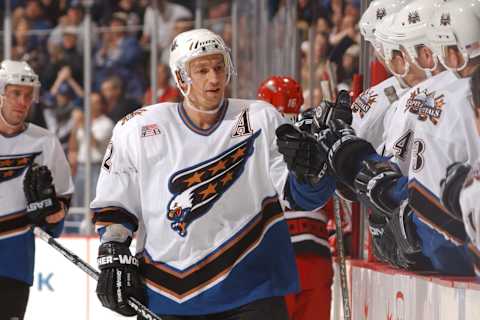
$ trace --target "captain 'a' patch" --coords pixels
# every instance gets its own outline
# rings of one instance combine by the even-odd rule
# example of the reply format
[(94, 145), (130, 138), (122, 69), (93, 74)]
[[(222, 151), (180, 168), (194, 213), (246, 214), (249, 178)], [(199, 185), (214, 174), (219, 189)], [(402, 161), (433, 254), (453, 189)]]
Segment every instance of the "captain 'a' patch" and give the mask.
[(258, 131), (246, 139), (223, 152), (219, 155), (193, 166), (179, 171), (173, 174), (169, 181), (168, 188), (173, 195), (167, 207), (167, 217), (171, 221), (171, 228), (181, 236), (186, 236), (188, 225), (208, 212), (209, 210), (235, 182), (240, 177), (244, 170), (247, 161), (253, 153), (254, 149), (254, 142), (262, 130)]
[(33, 161), (36, 156), (40, 154), (40, 152), (25, 154), (17, 155), (0, 155), (0, 183), (13, 179), (22, 175), (26, 168), (32, 165)]
[(232, 132), (232, 137), (239, 137), (252, 134), (253, 131), (250, 123), (249, 116), (249, 107), (245, 107), (240, 114)]

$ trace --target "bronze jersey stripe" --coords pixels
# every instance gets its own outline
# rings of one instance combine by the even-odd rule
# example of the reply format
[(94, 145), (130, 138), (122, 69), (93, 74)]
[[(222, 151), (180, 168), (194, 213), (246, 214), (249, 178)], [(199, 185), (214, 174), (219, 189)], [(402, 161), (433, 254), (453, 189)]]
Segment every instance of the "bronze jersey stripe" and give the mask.
[(259, 219), (253, 222), (253, 226), (246, 233), (242, 233), (238, 238), (230, 240), (236, 243), (230, 246), (225, 244), (220, 250), (220, 254), (216, 254), (215, 258), (202, 265), (196, 266), (191, 270), (184, 271), (190, 273), (186, 276), (176, 275), (172, 272), (157, 267), (153, 264), (146, 262), (143, 266), (144, 276), (154, 285), (180, 298), (207, 285), (220, 275), (231, 269), (239, 258), (259, 241), (264, 230), (274, 221), (283, 216), (282, 208), (277, 200), (271, 203), (267, 204), (259, 215)]

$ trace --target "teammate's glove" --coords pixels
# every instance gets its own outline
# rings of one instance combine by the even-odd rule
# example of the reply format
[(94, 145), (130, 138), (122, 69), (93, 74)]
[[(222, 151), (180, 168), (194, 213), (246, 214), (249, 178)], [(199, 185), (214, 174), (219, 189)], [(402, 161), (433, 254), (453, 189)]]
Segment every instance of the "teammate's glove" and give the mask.
[(309, 109), (304, 111), (298, 114), (298, 115), (295, 121), (294, 126), (298, 128), (301, 131), (308, 133), (315, 133), (314, 128), (314, 122), (315, 112), (316, 114), (315, 108), (311, 108)]
[(316, 184), (325, 174), (327, 169), (325, 153), (321, 151), (315, 137), (309, 133), (303, 132), (291, 124), (284, 124), (276, 129), (277, 141), (279, 152), (283, 155), (289, 171), (292, 172), (300, 183), (305, 183)]
[(471, 166), (465, 163), (457, 162), (450, 165), (447, 169), (445, 178), (442, 179), (440, 183), (442, 191), (441, 194), (441, 199), (443, 204), (447, 210), (454, 215), (460, 220), (462, 220), (462, 214), (460, 205), (459, 200), (460, 192), (462, 188), (464, 182), (468, 174), (471, 169)]
[(318, 140), (322, 150), (328, 154), (328, 166), (341, 182), (345, 184), (353, 190), (354, 189), (353, 180), (357, 172), (357, 166), (355, 160), (364, 155), (375, 153), (375, 151), (371, 144), (366, 141), (355, 136), (354, 130), (347, 124), (341, 120), (336, 119), (329, 123), (329, 128), (320, 132), (318, 136)]
[(431, 264), (428, 258), (425, 257), (422, 253), (421, 244), (416, 232), (416, 227), (409, 217), (413, 214), (407, 200), (405, 200), (394, 212), (391, 218), (388, 222), (389, 228), (394, 235), (397, 246), (398, 253), (397, 257), (400, 257), (399, 264), (406, 265), (403, 267), (412, 270), (431, 270)]
[(371, 212), (368, 219), (369, 221), (369, 230), (372, 237), (373, 253), (376, 258), (381, 261), (397, 267), (406, 268), (408, 267), (408, 263), (403, 258), (398, 256), (398, 250), (395, 237), (388, 223), (388, 220), (383, 216)]
[(96, 293), (103, 306), (108, 308), (124, 316), (133, 316), (137, 313), (129, 306), (127, 301), (128, 297), (133, 297), (142, 302), (144, 299), (144, 286), (141, 280), (138, 272), (139, 264), (138, 260), (131, 254), (127, 243), (113, 242), (114, 241), (101, 244), (98, 255), (97, 261), (101, 272), (97, 284)]
[(389, 161), (384, 161), (382, 162), (370, 160), (364, 160), (360, 170), (356, 176), (354, 181), (354, 185), (361, 202), (370, 207), (378, 213), (384, 215), (388, 218), (391, 218), (394, 211), (400, 205), (388, 197), (388, 192), (390, 189), (398, 180), (402, 175), (398, 169)]
[(23, 183), (23, 188), (27, 203), (27, 215), (32, 224), (37, 225), (49, 225), (45, 219), (46, 217), (54, 214), (61, 210), (61, 206), (56, 194), (51, 173), (47, 166), (42, 166), (34, 165), (28, 168)]
[(352, 121), (351, 98), (349, 94), (346, 90), (341, 90), (338, 94), (335, 103), (327, 101), (323, 101), (318, 107), (314, 108), (315, 112), (314, 121), (315, 127), (317, 128), (317, 132), (326, 129), (329, 124), (332, 120), (342, 120), (345, 124), (351, 125)]

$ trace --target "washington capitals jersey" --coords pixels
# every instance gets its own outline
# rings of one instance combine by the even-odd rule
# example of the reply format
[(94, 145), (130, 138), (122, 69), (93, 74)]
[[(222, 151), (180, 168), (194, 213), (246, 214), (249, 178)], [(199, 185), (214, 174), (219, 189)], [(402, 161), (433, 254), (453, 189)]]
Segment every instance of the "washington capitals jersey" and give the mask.
[(281, 116), (271, 105), (259, 101), (227, 99), (219, 111), (219, 121), (207, 130), (196, 127), (188, 117), (182, 104), (164, 103), (139, 109), (122, 120), (115, 127), (111, 144), (107, 151), (97, 186), (96, 197), (91, 205), (97, 227), (119, 222), (137, 229), (137, 250), (144, 258), (143, 271), (147, 288), (149, 308), (159, 314), (195, 315), (214, 313), (228, 310), (265, 297), (281, 296), (299, 289), (293, 251), (279, 198), (286, 183), (288, 171), (276, 144), (275, 129), (284, 121)]
[(39, 165), (46, 165), (51, 171), (54, 185), (58, 196), (68, 198), (73, 192), (73, 185), (70, 173), (70, 168), (58, 139), (50, 132), (33, 124), (28, 124), (26, 130), (14, 136), (0, 135), (0, 262), (0, 276), (16, 279), (27, 283), (31, 285), (33, 281), (34, 253), (34, 236), (26, 214), (26, 199), (23, 192), (23, 180), (28, 167), (35, 163)]
[(399, 99), (406, 90), (402, 87), (397, 79), (393, 76), (366, 90), (356, 99), (352, 105), (352, 126), (355, 131), (357, 136), (362, 138), (371, 143), (378, 153), (382, 154), (383, 144), (383, 134), (385, 131), (384, 121), (385, 115), (393, 103)]
[(424, 93), (436, 90), (431, 88), (440, 85), (447, 85), (455, 81), (456, 77), (450, 72), (445, 71), (434, 76), (409, 89), (391, 106), (391, 110), (385, 119), (384, 144), (385, 142), (384, 156), (392, 157), (392, 161), (396, 163), (404, 176), (408, 176), (410, 165), (416, 121), (416, 114), (421, 112), (424, 101), (427, 98)]
[(469, 246), (469, 250), (473, 259), (476, 273), (480, 277), (480, 161), (477, 161), (473, 166), (466, 179), (460, 194), (460, 204), (463, 216), (464, 225), (470, 242)]
[(412, 155), (409, 176), (409, 194), (410, 204), (421, 219), (456, 244), (462, 244), (466, 239), (463, 222), (450, 216), (447, 210), (442, 206), (440, 201), (441, 195), (440, 182), (449, 165), (455, 162), (465, 162), (472, 165), (480, 156), (480, 141), (476, 135), (475, 116), (473, 109), (470, 103), (471, 92), (468, 78), (463, 78), (449, 83), (438, 81), (427, 87), (418, 86), (418, 90), (413, 91), (411, 99), (423, 102), (419, 106), (407, 104), (404, 112), (409, 114), (415, 120), (414, 133), (412, 141)]

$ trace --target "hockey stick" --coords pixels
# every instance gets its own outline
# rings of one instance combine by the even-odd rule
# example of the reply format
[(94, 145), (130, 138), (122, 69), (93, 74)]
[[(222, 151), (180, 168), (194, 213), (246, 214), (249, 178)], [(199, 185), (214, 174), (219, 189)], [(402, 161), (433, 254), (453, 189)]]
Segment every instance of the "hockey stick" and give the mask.
[(346, 267), (345, 252), (343, 237), (342, 225), (340, 213), (340, 206), (339, 199), (334, 194), (333, 196), (334, 216), (335, 220), (336, 230), (337, 249), (339, 256), (340, 280), (342, 297), (344, 320), (351, 320), (351, 312), (350, 308)]
[[(39, 227), (34, 227), (34, 234), (40, 238), (47, 243), (56, 250), (95, 280), (98, 280), (99, 276), (99, 272), (86, 262), (56, 241), (53, 237)], [(132, 297), (128, 297), (128, 302), (129, 306), (137, 312), (137, 314), (148, 320), (163, 320), (156, 315), (140, 302), (136, 299)]]

